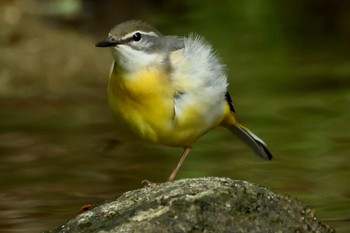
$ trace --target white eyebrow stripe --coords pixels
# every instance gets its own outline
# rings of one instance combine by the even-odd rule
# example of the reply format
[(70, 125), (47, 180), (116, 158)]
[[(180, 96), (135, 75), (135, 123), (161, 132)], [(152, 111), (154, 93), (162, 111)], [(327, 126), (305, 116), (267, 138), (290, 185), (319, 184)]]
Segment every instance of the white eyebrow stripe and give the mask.
[(129, 33), (122, 37), (122, 39), (126, 39), (131, 37), (136, 33), (138, 32), (139, 33), (142, 35), (148, 35), (158, 37), (158, 35), (154, 32), (150, 31), (150, 32), (139, 31), (135, 31), (130, 33)]

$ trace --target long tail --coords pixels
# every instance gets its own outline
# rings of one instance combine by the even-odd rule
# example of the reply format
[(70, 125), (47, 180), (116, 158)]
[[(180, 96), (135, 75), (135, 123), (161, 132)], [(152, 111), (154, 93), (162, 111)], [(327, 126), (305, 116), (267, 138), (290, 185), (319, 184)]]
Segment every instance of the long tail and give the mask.
[(234, 134), (239, 138), (248, 146), (260, 157), (263, 159), (267, 160), (271, 160), (272, 159), (272, 155), (267, 148), (265, 143), (257, 136), (248, 129), (241, 125), (237, 123), (236, 124), (232, 124), (224, 126), (227, 128)]
[(248, 129), (240, 124), (238, 120), (235, 115), (235, 110), (232, 103), (232, 100), (228, 92), (226, 92), (225, 96), (227, 104), (226, 107), (226, 113), (225, 117), (221, 123), (221, 125), (227, 128), (228, 129), (239, 138), (254, 151), (257, 155), (263, 159), (267, 160), (271, 160), (272, 159), (272, 155), (267, 148), (265, 143), (257, 136)]

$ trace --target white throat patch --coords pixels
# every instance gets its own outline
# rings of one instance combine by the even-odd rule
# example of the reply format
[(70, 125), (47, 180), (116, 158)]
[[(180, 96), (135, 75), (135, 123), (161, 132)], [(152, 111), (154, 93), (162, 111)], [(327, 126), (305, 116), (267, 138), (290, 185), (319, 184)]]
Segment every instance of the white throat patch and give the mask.
[(112, 54), (114, 58), (122, 68), (123, 68), (130, 72), (137, 71), (138, 69), (146, 67), (160, 64), (161, 60), (161, 55), (156, 53), (148, 53), (144, 51), (140, 50), (137, 50), (133, 48), (128, 45), (124, 45), (122, 44), (112, 48)]

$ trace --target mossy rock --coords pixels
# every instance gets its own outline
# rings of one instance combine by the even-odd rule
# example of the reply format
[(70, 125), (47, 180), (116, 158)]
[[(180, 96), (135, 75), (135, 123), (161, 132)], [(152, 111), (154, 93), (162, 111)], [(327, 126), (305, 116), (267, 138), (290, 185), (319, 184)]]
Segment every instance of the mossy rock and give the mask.
[(127, 192), (114, 200), (104, 202), (89, 209), (73, 218), (67, 223), (50, 232), (161, 232), (282, 232), (335, 232), (333, 229), (317, 220), (312, 210), (301, 202), (288, 197), (276, 194), (263, 187), (245, 181), (233, 180), (226, 178), (209, 177), (194, 179), (184, 179), (145, 187), (140, 189)]

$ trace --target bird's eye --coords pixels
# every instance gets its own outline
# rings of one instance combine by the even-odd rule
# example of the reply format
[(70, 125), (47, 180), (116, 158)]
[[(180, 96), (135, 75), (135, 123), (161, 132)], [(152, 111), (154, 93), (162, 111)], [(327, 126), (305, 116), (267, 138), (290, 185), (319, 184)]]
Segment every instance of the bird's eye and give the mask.
[(133, 40), (136, 41), (140, 41), (141, 39), (141, 33), (137, 32), (133, 35)]

